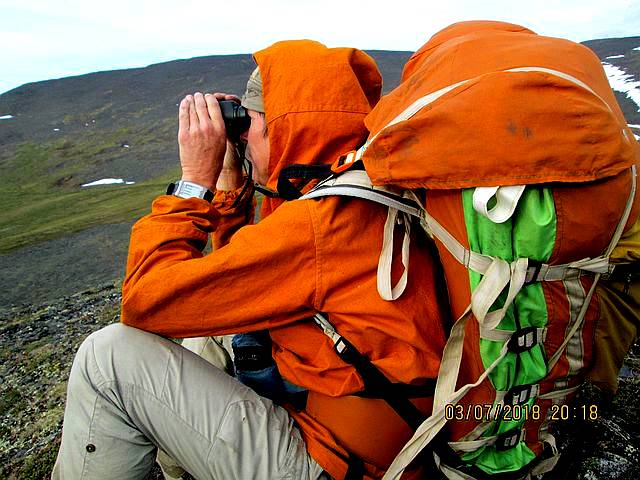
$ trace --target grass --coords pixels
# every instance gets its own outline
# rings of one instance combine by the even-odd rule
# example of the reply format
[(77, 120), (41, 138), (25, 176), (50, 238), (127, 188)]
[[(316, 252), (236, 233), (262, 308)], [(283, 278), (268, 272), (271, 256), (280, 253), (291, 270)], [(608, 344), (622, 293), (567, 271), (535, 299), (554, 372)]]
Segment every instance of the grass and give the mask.
[(84, 189), (80, 188), (81, 178), (103, 165), (107, 165), (116, 155), (122, 155), (122, 144), (135, 144), (137, 155), (153, 158), (158, 148), (162, 148), (164, 137), (168, 138), (175, 127), (173, 119), (157, 122), (151, 127), (122, 126), (113, 130), (89, 130), (80, 136), (69, 136), (41, 142), (31, 141), (24, 142), (3, 153), (5, 160), (0, 163), (0, 174), (7, 188), (0, 202), (0, 254), (55, 238), (78, 232), (96, 225), (130, 222), (147, 213), (154, 198), (163, 193), (167, 184), (179, 176), (179, 166), (175, 167), (148, 180), (134, 185), (107, 185)]
[(14, 249), (77, 232), (96, 225), (125, 222), (134, 220), (149, 212), (152, 200), (163, 192), (167, 184), (178, 176), (179, 172), (175, 171), (153, 180), (134, 185), (125, 186), (121, 185), (93, 187), (89, 189), (72, 192), (60, 191), (42, 192), (14, 191), (0, 199), (0, 211), (4, 212), (0, 220), (0, 253), (6, 253)]

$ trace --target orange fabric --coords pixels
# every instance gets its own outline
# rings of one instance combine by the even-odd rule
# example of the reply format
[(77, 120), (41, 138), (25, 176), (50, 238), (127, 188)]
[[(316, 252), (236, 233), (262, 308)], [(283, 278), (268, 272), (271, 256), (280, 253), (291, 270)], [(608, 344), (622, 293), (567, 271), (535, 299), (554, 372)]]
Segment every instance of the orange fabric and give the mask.
[[(409, 188), (427, 188), (425, 209), (464, 246), (469, 249), (461, 189), (480, 186), (549, 183), (553, 193), (557, 219), (556, 242), (549, 263), (560, 264), (600, 255), (606, 250), (627, 202), (631, 180), (630, 166), (638, 163), (640, 150), (627, 127), (598, 59), (586, 48), (568, 41), (538, 36), (526, 28), (499, 22), (464, 22), (444, 29), (413, 55), (404, 68), (402, 85), (381, 100), (365, 121), (373, 139), (362, 158), (374, 184), (394, 184)], [(593, 345), (600, 311), (596, 298), (589, 305), (581, 333), (579, 353), (573, 345), (574, 354), (582, 356), (583, 363), (568, 360), (566, 351), (540, 385), (542, 393), (581, 383), (599, 347)], [(548, 312), (548, 326), (544, 349), (549, 358), (565, 340), (570, 309), (569, 288), (559, 281), (542, 283)], [(453, 318), (457, 319), (471, 302), (468, 270), (450, 255), (440, 241), (436, 241), (444, 267)], [(478, 323), (472, 319), (466, 325), (462, 362), (457, 387), (474, 382), (485, 369), (481, 355)], [(416, 100), (431, 92), (481, 75), (482, 77), (446, 94), (408, 120), (400, 122), (373, 138), (378, 132)], [(539, 73), (500, 74), (495, 72), (518, 67), (542, 67), (566, 73), (590, 85), (607, 103), (611, 110), (591, 93), (567, 81)], [(496, 391), (487, 379), (469, 392), (460, 403), (467, 405), (492, 404)], [(538, 453), (542, 448), (538, 435), (551, 402), (538, 400), (541, 410), (540, 421), (527, 421), (527, 445)], [(477, 421), (457, 421), (448, 424), (450, 438), (458, 441), (477, 426)], [(628, 230), (638, 217), (638, 196), (627, 225)], [(581, 279), (583, 292), (588, 292), (593, 280), (588, 275)]]
[[(309, 415), (334, 432), (341, 445), (353, 445), (352, 452), (367, 463), (374, 464), (381, 461), (386, 465), (391, 463), (397, 454), (397, 445), (404, 445), (412, 436), (414, 432), (406, 423), (397, 421), (398, 417), (396, 412), (382, 399), (363, 398), (356, 396), (330, 397), (314, 392), (310, 392), (306, 409)], [(426, 418), (432, 411), (433, 397), (412, 400)], [(343, 425), (350, 425), (354, 428), (344, 429)], [(371, 418), (376, 418), (376, 422), (372, 423)]]
[(238, 199), (248, 178), (244, 177), (243, 186), (231, 191), (216, 191), (212, 203), (220, 215), (220, 220), (218, 226), (211, 236), (213, 248), (218, 249), (227, 244), (234, 233), (240, 228), (248, 224), (252, 224), (254, 219), (256, 201), (254, 196), (249, 194), (251, 189), (247, 189), (244, 198)]
[[(364, 200), (330, 197), (316, 201), (307, 200), (270, 204), (267, 218), (238, 230), (228, 244), (204, 257), (200, 251), (210, 232), (215, 232), (225, 220), (215, 207), (202, 200), (162, 196), (155, 200), (151, 214), (137, 222), (132, 231), (126, 278), (123, 285), (122, 322), (159, 334), (177, 337), (220, 335), (268, 329), (274, 344), (274, 357), (284, 379), (327, 396), (343, 396), (362, 390), (363, 384), (356, 371), (338, 358), (328, 338), (308, 318), (316, 312), (326, 312), (337, 330), (373, 361), (391, 381), (419, 385), (436, 376), (445, 339), (441, 323), (443, 316), (436, 300), (433, 260), (423, 240), (412, 239), (409, 283), (403, 297), (393, 302), (382, 301), (376, 289), (376, 273), (387, 209)], [(301, 62), (293, 62), (284, 44), (279, 44), (256, 55), (264, 80), (265, 103), (274, 172), (287, 163), (332, 163), (337, 152), (352, 149), (367, 136), (362, 123), (370, 101), (365, 95), (358, 100), (344, 96), (344, 92), (360, 92), (358, 85), (380, 77), (374, 65), (359, 52), (337, 48), (335, 64), (320, 60), (318, 70), (301, 71)], [(305, 412), (292, 412), (313, 457), (333, 478), (343, 478), (347, 468), (345, 448), (352, 450), (355, 446), (339, 444), (336, 438), (345, 432), (334, 432)], [(375, 465), (367, 465), (368, 478), (378, 478), (387, 466), (379, 459)], [(310, 55), (325, 48), (311, 42), (290, 42), (294, 52), (308, 45)], [(359, 74), (348, 76), (336, 59), (345, 57)], [(327, 88), (333, 96), (315, 104)], [(347, 132), (335, 130), (338, 124)]]
[[(363, 161), (374, 184), (395, 184), (410, 188), (450, 189), (483, 186), (565, 182), (584, 182), (615, 175), (636, 162), (639, 147), (626, 123), (598, 58), (587, 47), (562, 39), (539, 36), (522, 27), (494, 22), (469, 22), (455, 25), (439, 33), (411, 58), (405, 70), (403, 83), (379, 102), (365, 121), (372, 137), (417, 99), (463, 80), (475, 79), (445, 94), (411, 118), (386, 129), (374, 140), (364, 154)], [(498, 73), (516, 67), (542, 67), (566, 73), (589, 85), (608, 105), (586, 90), (566, 80), (544, 73)]]
[[(262, 76), (264, 101), (270, 147), (269, 178), (267, 185), (272, 190), (276, 189), (278, 175), (283, 167), (293, 164), (330, 164), (341, 154), (362, 144), (366, 138), (363, 118), (377, 102), (381, 95), (382, 80), (374, 60), (362, 51), (350, 48), (327, 48), (317, 41), (279, 42), (254, 54)], [(264, 198), (261, 214), (263, 219), (282, 203), (282, 199)], [(330, 143), (323, 139), (333, 139)]]

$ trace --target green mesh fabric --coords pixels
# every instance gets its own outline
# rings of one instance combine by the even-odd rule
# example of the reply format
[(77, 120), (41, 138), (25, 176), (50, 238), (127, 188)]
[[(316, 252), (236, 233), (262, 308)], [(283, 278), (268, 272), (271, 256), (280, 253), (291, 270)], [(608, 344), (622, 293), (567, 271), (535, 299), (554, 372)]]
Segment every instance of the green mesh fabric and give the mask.
[[(511, 261), (524, 257), (545, 262), (549, 259), (553, 251), (556, 235), (556, 217), (553, 196), (550, 189), (532, 186), (525, 190), (511, 219), (501, 224), (496, 224), (476, 212), (473, 207), (473, 189), (464, 190), (462, 196), (468, 239), (471, 250)], [(536, 383), (546, 376), (547, 370), (542, 345), (518, 355), (509, 352), (488, 377), (497, 391), (506, 391), (516, 385)], [(533, 327), (544, 327), (548, 320), (546, 303), (541, 283), (536, 283), (524, 287), (516, 297), (500, 324), (498, 329), (514, 331), (518, 328)], [(490, 474), (518, 470), (532, 461), (536, 455), (521, 441), (516, 447), (498, 452), (494, 446), (487, 446), (464, 455), (462, 459)], [(480, 351), (485, 368), (492, 364), (499, 355), (504, 343), (481, 340)], [(520, 421), (496, 421), (484, 436), (489, 436), (520, 428), (527, 420), (523, 414)], [(475, 272), (470, 271), (470, 281), (472, 292), (483, 277)], [(503, 307), (506, 296), (505, 290), (490, 310), (494, 310)], [(522, 408), (523, 413), (530, 413), (535, 398)]]

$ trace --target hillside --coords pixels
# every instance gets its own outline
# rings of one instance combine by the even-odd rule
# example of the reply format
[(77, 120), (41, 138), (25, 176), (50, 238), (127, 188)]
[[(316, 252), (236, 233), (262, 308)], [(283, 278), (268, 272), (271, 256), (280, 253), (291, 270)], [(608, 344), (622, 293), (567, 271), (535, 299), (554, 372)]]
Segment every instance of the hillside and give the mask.
[[(13, 115), (10, 119), (0, 120), (0, 176), (7, 188), (0, 201), (0, 267), (5, 273), (0, 280), (0, 307), (48, 300), (79, 291), (98, 282), (122, 277), (130, 225), (147, 212), (153, 198), (165, 190), (168, 183), (179, 176), (176, 136), (177, 103), (185, 94), (200, 90), (242, 93), (254, 64), (250, 55), (202, 57), (159, 64), (143, 68), (97, 73), (24, 85), (0, 96), (0, 116)], [(385, 90), (391, 90), (399, 81), (401, 67), (408, 58), (409, 52), (371, 51), (385, 77)], [(81, 188), (83, 184), (106, 178), (117, 178), (134, 184)]]
[[(151, 201), (180, 173), (177, 167), (176, 122), (177, 102), (187, 93), (201, 90), (241, 93), (254, 63), (249, 55), (202, 57), (159, 64), (141, 68), (97, 73), (24, 85), (0, 96), (0, 173), (6, 192), (0, 199), (0, 323), (0, 479), (46, 479), (57, 451), (69, 368), (76, 348), (88, 333), (119, 319), (119, 285), (123, 276), (130, 228), (135, 219), (148, 212)], [(577, 400), (578, 405), (599, 405), (598, 421), (560, 421), (559, 445), (564, 454), (556, 472), (544, 478), (609, 479), (628, 480), (640, 478), (640, 401), (640, 348), (635, 345), (620, 375), (621, 392), (614, 398), (606, 398), (593, 387), (584, 388)], [(585, 41), (608, 66), (620, 91), (615, 92), (627, 119), (640, 137), (640, 37)], [(385, 92), (399, 83), (401, 69), (410, 52), (371, 51), (385, 78)], [(81, 185), (105, 178), (122, 179), (122, 184), (85, 187)]]
[[(176, 104), (186, 93), (201, 90), (216, 90), (240, 93), (254, 64), (249, 54), (201, 57), (158, 64), (142, 68), (104, 72), (28, 84), (0, 95), (0, 177), (4, 181), (5, 193), (0, 199), (0, 266), (5, 274), (0, 279), (0, 308), (57, 298), (83, 289), (97, 281), (108, 281), (122, 276), (130, 226), (133, 221), (146, 213), (153, 198), (178, 176), (176, 134)], [(611, 69), (619, 69), (617, 82), (624, 91), (640, 77), (640, 37), (585, 41)], [(384, 77), (384, 90), (389, 91), (398, 84), (402, 67), (410, 52), (371, 51)], [(639, 97), (634, 101), (623, 92), (615, 92), (630, 125), (639, 126), (633, 130), (640, 136)], [(126, 184), (81, 188), (83, 184), (106, 178), (122, 179)], [(65, 281), (57, 281), (62, 271)]]

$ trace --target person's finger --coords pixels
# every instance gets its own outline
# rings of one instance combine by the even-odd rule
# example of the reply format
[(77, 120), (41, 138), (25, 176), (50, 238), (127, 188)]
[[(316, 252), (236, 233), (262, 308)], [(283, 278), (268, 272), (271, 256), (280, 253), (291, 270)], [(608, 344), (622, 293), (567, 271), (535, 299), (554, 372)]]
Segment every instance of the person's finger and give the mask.
[(200, 124), (209, 123), (209, 114), (206, 101), (203, 94), (199, 92), (194, 94), (195, 109)]
[(195, 129), (197, 128), (199, 124), (198, 119), (196, 112), (194, 103), (193, 96), (189, 95), (187, 97), (188, 106), (189, 110), (190, 128), (191, 129)]
[(225, 131), (224, 123), (218, 101), (214, 95), (208, 94), (205, 98), (209, 116), (216, 130)]
[(178, 115), (179, 127), (179, 131), (185, 131), (189, 129), (189, 115), (188, 102), (186, 98), (183, 98), (181, 102), (180, 102)]
[(229, 100), (234, 101), (238, 103), (240, 103), (240, 98), (236, 95), (217, 92), (211, 94), (219, 101), (222, 100)]

